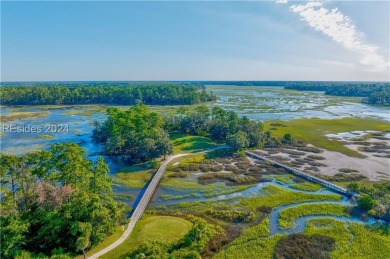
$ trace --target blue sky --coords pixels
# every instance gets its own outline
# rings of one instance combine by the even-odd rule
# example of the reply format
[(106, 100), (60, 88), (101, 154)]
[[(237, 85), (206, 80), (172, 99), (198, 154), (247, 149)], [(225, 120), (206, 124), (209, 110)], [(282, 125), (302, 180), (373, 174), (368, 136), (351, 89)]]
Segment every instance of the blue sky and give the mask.
[(362, 1), (290, 2), (285, 0), (252, 2), (146, 2), (33, 2), (1, 1), (1, 81), (90, 80), (366, 80), (389, 81), (389, 13), (389, 1)]

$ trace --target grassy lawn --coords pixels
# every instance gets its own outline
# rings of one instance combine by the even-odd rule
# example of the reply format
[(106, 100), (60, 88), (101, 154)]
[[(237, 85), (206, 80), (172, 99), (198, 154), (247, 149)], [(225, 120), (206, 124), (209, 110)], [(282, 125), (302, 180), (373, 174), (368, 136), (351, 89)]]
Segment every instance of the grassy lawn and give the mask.
[(201, 151), (218, 146), (219, 146), (219, 144), (215, 142), (214, 142), (208, 138), (200, 136), (195, 136), (183, 134), (172, 134), (171, 137), (171, 141), (173, 146), (173, 150), (175, 154), (184, 153), (193, 153)]
[[(299, 119), (288, 121), (272, 121), (266, 122), (264, 126), (265, 130), (273, 128), (272, 133), (277, 136), (282, 136), (287, 133), (291, 133), (293, 136), (319, 147), (332, 151), (336, 151), (353, 157), (359, 157), (363, 158), (364, 156), (358, 152), (347, 148), (343, 144), (336, 140), (330, 140), (324, 135), (361, 130), (390, 131), (390, 124), (383, 121), (359, 118), (347, 118), (331, 120), (313, 118), (311, 119)], [(284, 126), (277, 126), (278, 123)]]
[(124, 255), (135, 250), (144, 242), (148, 240), (157, 240), (167, 242), (169, 242), (177, 240), (184, 236), (190, 229), (193, 225), (188, 221), (182, 218), (167, 216), (149, 216), (140, 220), (135, 227), (131, 235), (119, 246), (110, 252), (100, 257), (102, 259), (106, 258), (108, 259), (115, 258), (119, 258)]
[(279, 223), (280, 228), (292, 228), (295, 221), (297, 219), (300, 217), (310, 215), (325, 215), (346, 216), (350, 216), (345, 210), (346, 206), (344, 206), (337, 204), (303, 204), (297, 206), (285, 209), (280, 212), (279, 216), (279, 220), (278, 225)]

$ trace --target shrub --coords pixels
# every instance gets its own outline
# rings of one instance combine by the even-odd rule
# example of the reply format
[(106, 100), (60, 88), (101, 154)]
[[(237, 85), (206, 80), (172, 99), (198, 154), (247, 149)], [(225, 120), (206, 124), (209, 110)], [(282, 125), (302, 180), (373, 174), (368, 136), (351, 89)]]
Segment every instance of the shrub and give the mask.
[(275, 257), (279, 259), (296, 258), (310, 258), (323, 259), (330, 258), (329, 252), (335, 249), (335, 241), (333, 238), (316, 234), (309, 236), (302, 234), (292, 234), (285, 237), (281, 238), (277, 243), (275, 247)]

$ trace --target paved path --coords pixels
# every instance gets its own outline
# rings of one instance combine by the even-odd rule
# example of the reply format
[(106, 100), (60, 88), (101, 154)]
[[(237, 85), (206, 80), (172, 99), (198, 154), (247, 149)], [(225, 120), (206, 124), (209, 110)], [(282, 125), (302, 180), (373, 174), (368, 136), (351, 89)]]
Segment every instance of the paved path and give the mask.
[(167, 166), (170, 162), (176, 158), (187, 155), (189, 154), (179, 154), (177, 155), (171, 156), (167, 158), (154, 175), (152, 180), (149, 184), (146, 190), (137, 206), (134, 210), (127, 228), (120, 238), (113, 243), (102, 250), (87, 258), (95, 259), (112, 250), (124, 242), (131, 233), (140, 217), (141, 217), (151, 198)]
[(357, 194), (351, 192), (345, 188), (339, 186), (327, 181), (309, 174), (303, 172), (293, 168), (270, 159), (258, 154), (252, 153), (254, 152), (245, 151), (245, 153), (249, 156), (266, 161), (279, 166), (286, 169), (290, 172), (313, 182), (315, 182), (335, 191), (348, 196), (356, 196)]
[[(103, 255), (112, 250), (124, 242), (128, 237), (131, 233), (140, 217), (141, 217), (149, 202), (152, 197), (154, 192), (157, 187), (160, 180), (168, 164), (173, 160), (179, 157), (184, 156), (191, 154), (177, 154), (178, 155), (171, 156), (166, 159), (157, 171), (153, 177), (141, 199), (134, 211), (131, 217), (127, 228), (120, 238), (110, 245), (98, 252), (87, 258), (95, 259)], [(224, 145), (220, 146), (206, 150), (194, 153), (190, 153), (192, 154), (198, 154), (213, 151), (219, 149), (228, 148), (228, 146)]]

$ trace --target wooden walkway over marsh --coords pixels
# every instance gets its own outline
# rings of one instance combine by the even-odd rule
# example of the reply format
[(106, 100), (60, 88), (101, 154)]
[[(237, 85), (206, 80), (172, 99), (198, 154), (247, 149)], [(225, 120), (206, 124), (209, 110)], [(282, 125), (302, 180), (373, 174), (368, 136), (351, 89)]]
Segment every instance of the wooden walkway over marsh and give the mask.
[(323, 179), (314, 176), (291, 167), (280, 163), (271, 159), (265, 157), (259, 154), (255, 154), (255, 153), (249, 151), (245, 151), (246, 154), (250, 157), (251, 157), (269, 162), (272, 164), (276, 165), (285, 169), (289, 172), (312, 182), (318, 183), (319, 184), (332, 190), (347, 196), (357, 196), (357, 194), (350, 191), (345, 188), (339, 186)]

